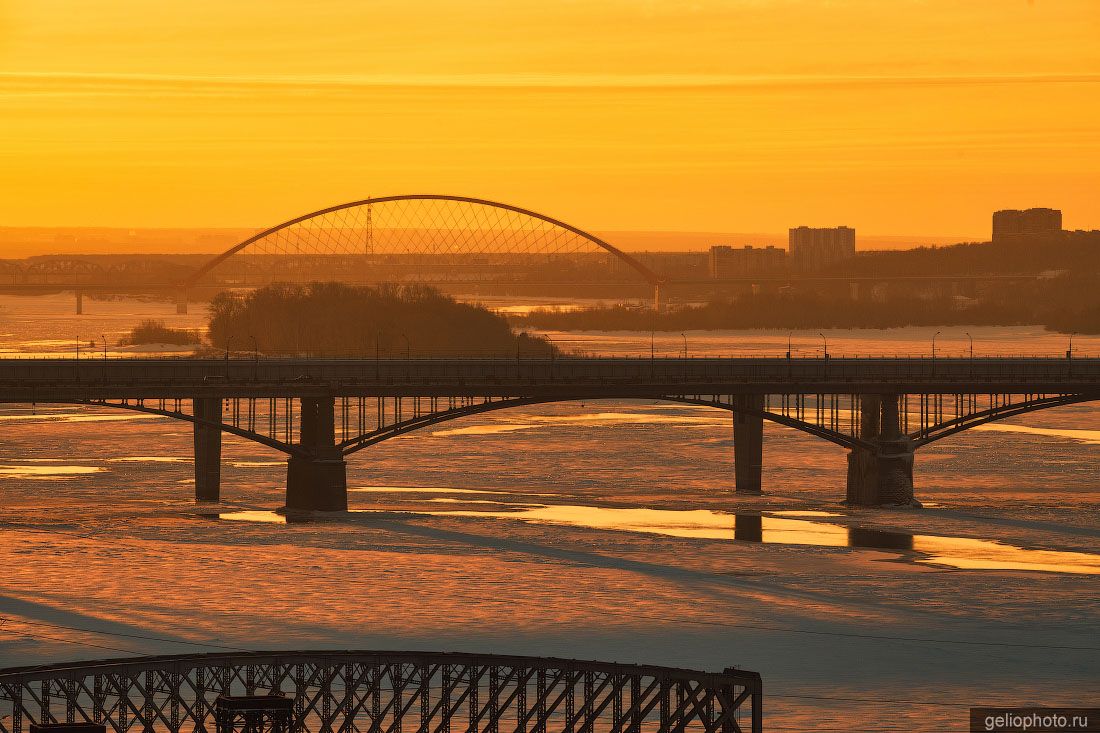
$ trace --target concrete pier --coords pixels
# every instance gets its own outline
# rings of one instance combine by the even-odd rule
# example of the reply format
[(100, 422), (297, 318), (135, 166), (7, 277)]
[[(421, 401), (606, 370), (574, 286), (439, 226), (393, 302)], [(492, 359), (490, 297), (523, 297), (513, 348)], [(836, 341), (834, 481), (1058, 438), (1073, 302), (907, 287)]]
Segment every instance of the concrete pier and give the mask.
[[(196, 422), (193, 426), (194, 434), (195, 492), (196, 501), (220, 501), (220, 467), (222, 436), (220, 428)], [(194, 398), (194, 418), (216, 424), (222, 423), (222, 399), (217, 397)]]
[(340, 449), (335, 444), (335, 398), (301, 398), (300, 446), (308, 452), (306, 456), (296, 455), (288, 459), (287, 476), (286, 509), (296, 511), (347, 511), (346, 462)]
[(898, 395), (862, 395), (861, 400), (861, 422), (860, 437), (874, 444), (874, 450), (854, 449), (848, 454), (848, 462), (846, 503), (861, 506), (921, 506), (914, 498), (913, 478), (914, 450), (909, 438), (901, 432)]
[(762, 490), (762, 477), (763, 417), (759, 414), (750, 414), (747, 410), (759, 412), (763, 409), (763, 395), (740, 395), (735, 398), (735, 409), (733, 418), (735, 478), (735, 490), (740, 493), (759, 494)]

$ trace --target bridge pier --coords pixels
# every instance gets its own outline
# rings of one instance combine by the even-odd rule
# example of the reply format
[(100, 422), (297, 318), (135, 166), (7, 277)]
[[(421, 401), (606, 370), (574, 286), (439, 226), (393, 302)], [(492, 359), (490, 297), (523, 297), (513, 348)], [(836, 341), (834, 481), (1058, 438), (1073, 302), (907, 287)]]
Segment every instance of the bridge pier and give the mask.
[(301, 398), (300, 445), (308, 454), (291, 456), (288, 461), (287, 474), (286, 509), (300, 511), (347, 511), (346, 463), (341, 450), (335, 443), (335, 401), (333, 397), (310, 398)]
[(859, 506), (921, 506), (914, 498), (913, 476), (914, 450), (910, 439), (901, 432), (898, 395), (861, 395), (861, 437), (875, 445), (873, 450), (861, 448), (853, 449), (848, 456), (847, 488), (846, 503)]
[[(219, 428), (197, 422), (193, 424), (194, 434), (195, 490), (196, 501), (220, 501), (220, 466), (222, 439), (222, 434)], [(222, 422), (222, 398), (205, 398), (194, 398), (194, 418), (217, 424)]]
[(758, 414), (752, 414), (743, 410), (763, 411), (763, 395), (737, 395), (735, 399), (735, 408), (733, 417), (734, 449), (735, 489), (738, 493), (757, 494), (762, 493), (762, 457), (763, 435), (763, 417)]

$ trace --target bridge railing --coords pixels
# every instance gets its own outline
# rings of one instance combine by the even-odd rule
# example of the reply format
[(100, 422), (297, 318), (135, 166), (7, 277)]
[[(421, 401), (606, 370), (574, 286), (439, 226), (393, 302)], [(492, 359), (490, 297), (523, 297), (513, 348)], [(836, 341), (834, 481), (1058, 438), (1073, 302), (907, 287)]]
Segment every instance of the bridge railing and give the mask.
[(718, 384), (769, 384), (777, 391), (788, 385), (804, 390), (816, 385), (839, 389), (846, 383), (871, 383), (985, 389), (1006, 385), (1020, 390), (1033, 383), (1037, 390), (1051, 391), (1061, 385), (1069, 389), (1100, 385), (1100, 359), (986, 358), (895, 359), (891, 358), (658, 358), (618, 357), (608, 358), (502, 359), (119, 359), (0, 359), (0, 387), (23, 390), (39, 386), (199, 386), (208, 390), (223, 385), (259, 387), (277, 385), (283, 393), (296, 387), (306, 391), (328, 386), (423, 384), (435, 383), (497, 385), (590, 384), (657, 384), (686, 388)]

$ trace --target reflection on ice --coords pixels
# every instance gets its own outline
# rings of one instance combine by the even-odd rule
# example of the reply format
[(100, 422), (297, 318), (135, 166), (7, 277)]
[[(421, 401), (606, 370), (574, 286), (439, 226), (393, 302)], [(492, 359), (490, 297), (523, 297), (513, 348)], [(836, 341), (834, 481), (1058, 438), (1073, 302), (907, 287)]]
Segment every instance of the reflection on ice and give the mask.
[(253, 510), (240, 510), (242, 511), (229, 512), (214, 514), (204, 514), (199, 516), (234, 521), (287, 524), (287, 517), (273, 511)]
[(488, 435), (512, 432), (530, 429), (538, 427), (538, 425), (532, 424), (490, 424), (486, 425), (477, 425), (431, 432), (434, 437), (441, 437), (461, 435)]
[(45, 421), (71, 423), (104, 422), (117, 422), (141, 420), (156, 420), (163, 419), (160, 415), (144, 414), (127, 414), (122, 412), (98, 414), (89, 414), (54, 412), (46, 412), (39, 414), (32, 413), (10, 414), (0, 415), (0, 421)]
[(510, 492), (487, 490), (460, 488), (438, 487), (403, 487), (381, 486), (370, 486), (366, 487), (349, 488), (348, 492), (393, 493), (445, 493), (468, 494), (505, 494)]
[(501, 511), (451, 510), (415, 512), (421, 515), (507, 519), (534, 523), (566, 525), (598, 529), (639, 532), (694, 539), (726, 539), (759, 543), (827, 547), (865, 548), (914, 553), (916, 562), (962, 569), (1042, 571), (1081, 574), (1100, 574), (1100, 556), (1086, 553), (1021, 548), (996, 541), (914, 534), (840, 525), (835, 523), (786, 518), (792, 516), (844, 516), (829, 512), (775, 512), (731, 515), (707, 510), (665, 510), (562, 505), (513, 505), (513, 509)]
[(90, 466), (61, 465), (52, 464), (48, 465), (6, 465), (0, 466), (0, 477), (8, 478), (35, 479), (53, 479), (97, 473), (103, 471), (103, 468)]
[(779, 510), (769, 512), (769, 514), (776, 516), (799, 517), (840, 517), (845, 515), (835, 512), (815, 510)]
[(993, 422), (975, 427), (974, 430), (985, 431), (1014, 433), (1063, 438), (1083, 442), (1087, 444), (1100, 445), (1100, 430), (1066, 429), (1055, 429), (1026, 426)]

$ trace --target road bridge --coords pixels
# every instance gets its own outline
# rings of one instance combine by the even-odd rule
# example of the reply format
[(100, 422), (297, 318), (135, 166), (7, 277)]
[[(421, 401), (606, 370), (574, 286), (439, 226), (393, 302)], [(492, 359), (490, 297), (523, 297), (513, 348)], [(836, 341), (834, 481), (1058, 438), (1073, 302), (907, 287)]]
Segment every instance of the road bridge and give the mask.
[(318, 359), (314, 358), (190, 359), (0, 359), (0, 402), (98, 405), (180, 419), (193, 424), (197, 500), (219, 500), (221, 435), (228, 432), (287, 454), (286, 508), (290, 510), (347, 510), (346, 458), (363, 449), (432, 425), (502, 409), (553, 402), (610, 399), (640, 399), (706, 406), (732, 413), (735, 487), (738, 492), (760, 493), (764, 420), (795, 428), (848, 449), (847, 502), (858, 505), (914, 505), (913, 468), (915, 452), (923, 446), (975, 426), (1037, 410), (1100, 399), (1100, 359), (1063, 358), (592, 358), (502, 359)]

